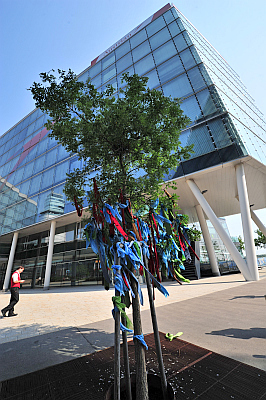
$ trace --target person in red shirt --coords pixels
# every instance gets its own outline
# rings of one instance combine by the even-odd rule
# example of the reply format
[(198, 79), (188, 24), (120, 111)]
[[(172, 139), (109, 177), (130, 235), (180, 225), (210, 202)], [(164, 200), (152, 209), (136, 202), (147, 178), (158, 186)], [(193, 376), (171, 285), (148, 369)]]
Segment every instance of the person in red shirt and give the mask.
[(17, 314), (14, 313), (14, 306), (18, 303), (19, 299), (19, 292), (20, 284), (26, 281), (22, 280), (21, 281), (20, 275), (24, 270), (24, 266), (20, 266), (12, 275), (11, 280), (11, 290), (10, 288), (11, 293), (10, 304), (1, 310), (3, 317), (5, 317), (7, 312), (8, 312), (8, 317), (16, 316)]

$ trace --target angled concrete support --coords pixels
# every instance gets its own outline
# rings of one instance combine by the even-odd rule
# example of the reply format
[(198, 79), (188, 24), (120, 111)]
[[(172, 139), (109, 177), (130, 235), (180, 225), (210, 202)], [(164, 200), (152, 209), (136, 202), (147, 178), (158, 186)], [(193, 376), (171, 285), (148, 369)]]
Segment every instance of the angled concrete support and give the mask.
[(243, 164), (239, 164), (235, 166), (236, 174), (238, 195), (240, 206), (241, 217), (244, 237), (246, 256), (247, 263), (250, 273), (252, 280), (259, 280), (259, 276), (257, 263), (256, 252), (252, 228), (250, 210), (250, 206), (249, 202), (246, 182), (244, 169)]
[(204, 215), (203, 211), (200, 205), (196, 205), (198, 206), (195, 206), (197, 214), (201, 228), (203, 236), (207, 251), (212, 271), (213, 276), (220, 276), (220, 273), (213, 245), (209, 231)]
[(18, 236), (18, 232), (14, 232), (12, 243), (9, 256), (7, 267), (6, 271), (5, 278), (3, 286), (3, 291), (7, 291), (8, 289), (11, 277), (11, 273), (14, 259), (16, 248)]
[(236, 264), (246, 280), (254, 280), (250, 273), (246, 263), (240, 254), (229, 236), (220, 223), (219, 220), (197, 186), (193, 180), (187, 180), (187, 183), (195, 197), (201, 206), (206, 215), (211, 222), (215, 229), (218, 234), (231, 255)]
[(251, 215), (251, 217), (252, 219), (259, 229), (263, 234), (265, 237), (266, 235), (266, 227), (262, 222), (257, 216), (255, 213), (252, 209), (250, 209)]
[(45, 276), (44, 285), (44, 290), (49, 290), (51, 272), (52, 260), (54, 243), (55, 231), (56, 225), (56, 221), (52, 220), (51, 223), (49, 240), (47, 257), (46, 264)]

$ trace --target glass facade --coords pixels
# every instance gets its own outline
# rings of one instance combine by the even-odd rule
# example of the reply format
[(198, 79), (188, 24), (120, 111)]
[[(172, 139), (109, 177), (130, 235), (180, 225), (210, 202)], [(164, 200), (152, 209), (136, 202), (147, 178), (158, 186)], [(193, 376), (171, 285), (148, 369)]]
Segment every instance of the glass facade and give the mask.
[[(167, 96), (182, 98), (181, 108), (191, 121), (180, 137), (182, 145), (194, 144), (194, 152), (189, 160), (182, 162), (169, 178), (173, 178), (244, 156), (249, 155), (266, 164), (266, 130), (263, 116), (256, 106), (239, 77), (219, 54), (173, 5), (167, 10), (163, 9), (163, 14), (157, 13), (121, 40), (92, 62), (91, 66), (78, 76), (78, 80), (85, 80), (89, 77), (99, 91), (105, 90), (107, 85), (112, 85), (116, 91), (115, 96), (119, 96), (118, 90), (126, 84), (120, 81), (122, 74), (126, 72), (149, 77), (148, 86), (160, 90)], [(73, 211), (74, 207), (66, 200), (63, 190), (66, 174), (79, 167), (81, 162), (75, 154), (69, 154), (56, 140), (49, 137), (49, 132), (43, 127), (48, 118), (37, 108), (0, 138), (0, 235)], [(68, 262), (58, 256), (58, 266)], [(16, 260), (22, 259), (20, 253), (17, 249)], [(71, 270), (63, 267), (65, 272)], [(69, 277), (73, 272), (67, 272)]]

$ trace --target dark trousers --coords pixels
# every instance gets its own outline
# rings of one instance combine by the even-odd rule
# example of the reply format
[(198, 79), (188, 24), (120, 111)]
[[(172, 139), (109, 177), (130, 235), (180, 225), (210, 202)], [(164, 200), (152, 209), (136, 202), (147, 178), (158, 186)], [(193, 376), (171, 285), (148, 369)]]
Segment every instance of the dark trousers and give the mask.
[(19, 299), (19, 288), (17, 287), (15, 287), (10, 289), (11, 293), (11, 296), (9, 305), (5, 307), (2, 311), (5, 313), (9, 311), (9, 314), (13, 314), (14, 312), (14, 306), (18, 303)]

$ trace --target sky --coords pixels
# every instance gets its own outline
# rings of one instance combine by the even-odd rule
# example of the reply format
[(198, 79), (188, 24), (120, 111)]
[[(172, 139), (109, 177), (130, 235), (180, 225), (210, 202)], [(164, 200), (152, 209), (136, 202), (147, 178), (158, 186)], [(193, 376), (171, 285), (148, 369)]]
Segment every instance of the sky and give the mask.
[[(87, 0), (0, 0), (0, 47), (1, 51), (0, 66), (0, 136), (35, 108), (31, 93), (27, 90), (34, 81), (40, 81), (39, 74), (54, 69), (71, 69), (78, 74), (88, 67), (93, 59), (166, 4), (168, 1), (152, 0), (103, 0), (99, 2)], [(265, 16), (266, 12), (266, 1), (228, 0), (221, 1), (207, 0), (177, 0), (173, 3), (215, 48), (238, 74), (261, 111), (266, 115), (266, 83), (265, 74), (266, 54), (265, 50), (266, 32)], [(230, 234), (234, 236), (242, 235), (240, 217), (227, 217)], [(256, 213), (262, 221), (266, 222), (266, 210), (260, 210)]]

